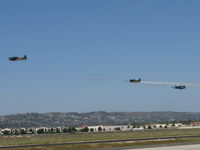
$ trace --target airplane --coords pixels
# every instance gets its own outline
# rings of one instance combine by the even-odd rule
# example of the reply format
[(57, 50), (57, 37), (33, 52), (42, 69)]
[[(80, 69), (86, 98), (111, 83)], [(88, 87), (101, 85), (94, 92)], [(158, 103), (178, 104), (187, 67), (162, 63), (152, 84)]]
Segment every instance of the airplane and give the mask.
[(16, 56), (7, 58), (11, 61), (16, 61), (27, 60), (27, 56), (25, 55), (22, 57), (18, 57)]
[(171, 88), (178, 89), (185, 89), (187, 87), (184, 85), (177, 85), (179, 86), (175, 85), (175, 86)]
[(140, 83), (141, 81), (140, 77), (138, 80), (134, 79), (130, 79), (129, 82), (136, 83)]

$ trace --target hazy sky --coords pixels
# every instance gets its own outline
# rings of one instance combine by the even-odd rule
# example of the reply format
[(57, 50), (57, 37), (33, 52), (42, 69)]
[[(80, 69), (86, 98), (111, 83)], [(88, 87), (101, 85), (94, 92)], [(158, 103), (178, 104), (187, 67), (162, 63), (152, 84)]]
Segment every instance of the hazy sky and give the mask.
[[(68, 112), (113, 111), (199, 111), (200, 101), (200, 87), (189, 87), (185, 90), (177, 90), (173, 89), (169, 86), (151, 85), (137, 85), (131, 84), (126, 81), (131, 78), (140, 78), (146, 81), (161, 81), (184, 82), (200, 83), (200, 71), (199, 67), (200, 61), (200, 1), (194, 0), (90, 0), (0, 0), (0, 7), (0, 99), (0, 115), (15, 113), (38, 112)], [(8, 61), (8, 56), (22, 56), (27, 53), (28, 61), (12, 62)]]

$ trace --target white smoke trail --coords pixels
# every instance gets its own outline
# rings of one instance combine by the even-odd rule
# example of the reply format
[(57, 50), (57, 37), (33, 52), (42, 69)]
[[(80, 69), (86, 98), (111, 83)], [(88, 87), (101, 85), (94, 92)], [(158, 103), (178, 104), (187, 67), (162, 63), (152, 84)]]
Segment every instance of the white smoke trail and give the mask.
[(172, 82), (158, 82), (144, 81), (139, 82), (142, 84), (146, 84), (159, 85), (180, 85), (191, 86), (200, 87), (200, 84), (198, 83), (186, 83)]

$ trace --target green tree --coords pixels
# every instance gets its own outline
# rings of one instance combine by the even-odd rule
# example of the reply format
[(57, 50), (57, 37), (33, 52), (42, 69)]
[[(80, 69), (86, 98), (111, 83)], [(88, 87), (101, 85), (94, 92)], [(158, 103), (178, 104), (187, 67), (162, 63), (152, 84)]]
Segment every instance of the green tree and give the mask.
[(115, 128), (116, 131), (120, 131), (121, 130), (120, 127)]
[(33, 134), (34, 132), (33, 128), (32, 130), (31, 128), (29, 131), (29, 134)]
[(10, 131), (6, 130), (2, 132), (4, 136), (5, 135), (9, 135), (10, 133)]
[(138, 126), (134, 125), (133, 126), (132, 128), (136, 128)]
[(67, 132), (67, 128), (65, 128), (64, 127), (63, 132)]
[(26, 134), (26, 131), (24, 129), (20, 129), (20, 134)]
[(18, 135), (19, 133), (17, 129), (15, 129), (14, 132), (15, 135)]
[(48, 130), (50, 131), (48, 132), (53, 133), (54, 131), (54, 129), (52, 128)]
[(151, 125), (148, 125), (148, 129), (152, 129)]
[(57, 127), (56, 129), (56, 133), (60, 133), (60, 131)]
[(73, 132), (77, 132), (76, 128), (74, 127), (70, 127), (66, 129), (68, 130), (65, 132), (71, 132), (69, 133)]
[(74, 127), (72, 127), (71, 131), (72, 129), (72, 132), (77, 132), (76, 128)]
[(81, 129), (81, 132), (88, 132), (89, 130), (89, 128), (87, 127), (83, 127), (85, 128)]
[(39, 134), (43, 134), (44, 133), (44, 129), (38, 129), (37, 132)]
[(100, 127), (98, 127), (98, 131), (102, 131), (102, 128)]

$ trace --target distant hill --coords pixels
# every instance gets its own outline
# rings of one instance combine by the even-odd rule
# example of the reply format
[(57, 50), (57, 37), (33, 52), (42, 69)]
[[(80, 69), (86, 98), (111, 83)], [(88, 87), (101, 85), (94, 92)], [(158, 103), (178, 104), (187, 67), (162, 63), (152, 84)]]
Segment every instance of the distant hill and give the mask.
[(24, 127), (39, 127), (46, 126), (44, 127), (66, 126), (70, 126), (91, 125), (107, 124), (110, 125), (118, 125), (136, 123), (145, 123), (160, 122), (179, 121), (196, 120), (200, 120), (200, 113), (190, 112), (135, 112), (111, 112), (97, 111), (99, 112), (79, 113), (72, 112), (70, 113), (60, 113), (56, 112), (46, 113), (36, 113), (16, 114), (10, 115), (0, 116), (0, 128), (4, 128), (9, 127), (7, 128)]

